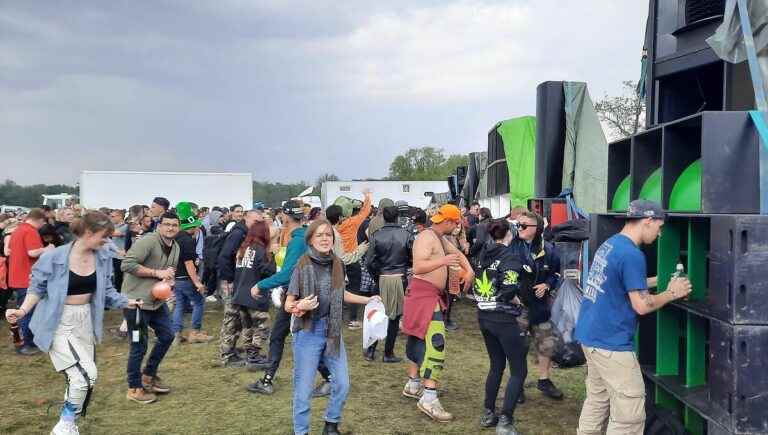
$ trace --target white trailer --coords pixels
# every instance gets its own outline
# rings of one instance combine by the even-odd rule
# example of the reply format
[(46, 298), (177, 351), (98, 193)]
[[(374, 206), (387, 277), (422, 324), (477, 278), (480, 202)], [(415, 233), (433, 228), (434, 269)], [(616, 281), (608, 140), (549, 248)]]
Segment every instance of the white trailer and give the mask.
[(252, 173), (160, 172), (121, 171), (82, 171), (80, 179), (80, 199), (83, 206), (90, 209), (102, 207), (115, 208), (127, 208), (136, 204), (149, 205), (154, 197), (162, 196), (168, 199), (172, 206), (181, 201), (190, 201), (202, 207), (241, 205), (247, 210), (253, 206), (253, 196)]
[(374, 207), (382, 198), (389, 198), (396, 202), (402, 200), (407, 201), (409, 205), (426, 209), (430, 202), (432, 194), (448, 192), (449, 188), (448, 181), (330, 181), (322, 183), (321, 192), (321, 199), (324, 207), (332, 205), (337, 198), (344, 196), (354, 199), (363, 199), (363, 193), (367, 188), (372, 191)]

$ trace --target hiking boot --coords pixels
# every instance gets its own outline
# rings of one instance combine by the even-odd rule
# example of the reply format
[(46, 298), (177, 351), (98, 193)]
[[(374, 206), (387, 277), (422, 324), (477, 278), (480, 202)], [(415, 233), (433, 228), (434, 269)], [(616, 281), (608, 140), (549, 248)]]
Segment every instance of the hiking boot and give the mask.
[(494, 411), (486, 408), (483, 414), (480, 419), (480, 426), (487, 428), (496, 426), (498, 422), (499, 418), (495, 415)]
[(246, 367), (247, 361), (238, 355), (236, 354), (232, 354), (228, 356), (222, 358), (222, 366), (226, 368), (241, 368)]
[(270, 367), (271, 363), (269, 359), (262, 355), (258, 355), (252, 358), (248, 358), (246, 362), (246, 369), (252, 372), (257, 371), (264, 370)]
[(459, 325), (454, 321), (449, 319), (445, 321), (445, 326), (446, 330), (451, 331), (455, 331), (459, 329)]
[(561, 400), (564, 396), (561, 390), (560, 390), (548, 379), (540, 379), (538, 381), (537, 388), (546, 396), (553, 399), (557, 400)]
[(163, 384), (161, 379), (157, 376), (142, 375), (142, 382), (146, 390), (151, 393), (158, 394), (165, 394), (170, 393), (171, 389), (169, 386)]
[(75, 422), (70, 420), (67, 421), (63, 420), (59, 420), (52, 430), (50, 434), (53, 435), (79, 435), (79, 430)]
[(370, 362), (374, 361), (375, 357), (375, 348), (370, 347), (363, 351), (363, 356), (366, 361)]
[(272, 382), (265, 381), (261, 379), (252, 384), (247, 385), (246, 389), (250, 392), (259, 394), (270, 395), (274, 394), (274, 387)]
[(207, 335), (204, 331), (198, 330), (192, 330), (189, 334), (188, 338), (188, 342), (192, 344), (197, 343), (207, 343), (215, 339), (215, 337)]
[(498, 420), (498, 423), (496, 427), (496, 435), (518, 435), (520, 434), (515, 428), (511, 419), (505, 415), (501, 415)]
[(351, 330), (357, 330), (361, 328), (362, 326), (361, 322), (359, 321), (350, 321), (348, 324), (348, 329)]
[(323, 435), (341, 435), (341, 434), (338, 428), (338, 423), (330, 422), (325, 421), (325, 425), (322, 434)]
[(385, 354), (381, 360), (385, 363), (399, 363), (403, 361), (402, 357), (398, 357), (393, 354), (391, 355), (387, 355)]
[(312, 392), (312, 398), (324, 397), (329, 396), (331, 392), (331, 382), (323, 380)]
[(155, 395), (147, 392), (144, 388), (129, 388), (127, 394), (127, 399), (138, 403), (144, 404), (148, 404), (153, 402), (157, 399)]
[(422, 397), (417, 404), (417, 408), (435, 421), (440, 422), (448, 422), (453, 420), (453, 415), (444, 410), (438, 398), (430, 402), (425, 402)]
[(523, 391), (522, 387), (519, 395), (517, 401), (518, 404), (523, 404), (526, 402), (526, 398), (524, 390)]
[(402, 392), (403, 396), (416, 399), (420, 399), (424, 390), (423, 384), (419, 383), (417, 387), (413, 387), (411, 382), (407, 382)]

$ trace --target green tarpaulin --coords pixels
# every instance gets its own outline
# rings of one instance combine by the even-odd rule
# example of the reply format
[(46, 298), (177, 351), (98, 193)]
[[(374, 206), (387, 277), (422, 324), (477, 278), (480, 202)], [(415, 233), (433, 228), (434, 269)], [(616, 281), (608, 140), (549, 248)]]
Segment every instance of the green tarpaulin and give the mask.
[(511, 119), (501, 122), (497, 128), (497, 131), (501, 137), (504, 145), (505, 158), (508, 170), (510, 187), (509, 198), (511, 206), (527, 206), (527, 200), (534, 196), (536, 118), (532, 116)]
[(571, 188), (577, 205), (588, 213), (605, 213), (607, 206), (607, 169), (608, 163), (607, 154), (608, 146), (599, 120), (596, 113), (585, 83), (577, 82), (564, 82), (566, 126), (564, 153), (562, 189)]

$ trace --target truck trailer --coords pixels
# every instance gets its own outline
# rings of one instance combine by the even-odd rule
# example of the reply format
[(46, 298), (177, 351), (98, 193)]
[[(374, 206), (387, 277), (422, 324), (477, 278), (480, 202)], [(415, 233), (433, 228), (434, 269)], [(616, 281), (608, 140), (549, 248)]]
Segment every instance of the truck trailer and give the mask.
[(447, 180), (441, 181), (330, 181), (322, 183), (321, 192), (321, 200), (324, 207), (332, 205), (337, 198), (344, 196), (353, 199), (363, 199), (363, 193), (367, 188), (372, 191), (374, 205), (378, 205), (379, 200), (387, 198), (397, 201), (403, 200), (412, 206), (426, 209), (435, 193), (444, 193), (449, 191), (449, 186)]

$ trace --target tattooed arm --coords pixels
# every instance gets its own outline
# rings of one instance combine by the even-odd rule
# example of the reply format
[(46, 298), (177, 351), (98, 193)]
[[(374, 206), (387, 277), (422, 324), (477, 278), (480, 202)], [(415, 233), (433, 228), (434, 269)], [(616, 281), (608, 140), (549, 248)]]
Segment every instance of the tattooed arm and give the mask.
[(686, 279), (672, 279), (669, 284), (666, 291), (656, 294), (650, 294), (647, 289), (630, 291), (629, 296), (633, 309), (640, 315), (644, 315), (650, 313), (659, 309), (668, 303), (686, 296), (691, 292), (691, 283)]

